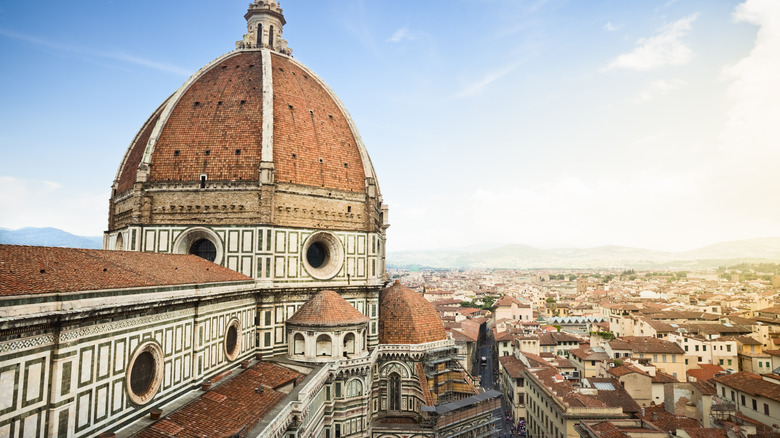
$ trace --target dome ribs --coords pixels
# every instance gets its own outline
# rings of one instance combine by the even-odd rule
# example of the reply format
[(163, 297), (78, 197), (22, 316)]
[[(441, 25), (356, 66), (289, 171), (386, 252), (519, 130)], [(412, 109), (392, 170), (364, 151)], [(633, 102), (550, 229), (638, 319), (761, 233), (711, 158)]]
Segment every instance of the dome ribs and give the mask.
[(262, 100), (256, 86), (262, 83), (262, 69), (254, 67), (261, 62), (259, 52), (247, 52), (227, 59), (213, 67), (191, 85), (178, 102), (166, 124), (154, 150), (150, 181), (198, 181), (201, 174), (206, 174), (209, 181), (256, 180), (261, 151)]
[(119, 180), (117, 186), (117, 193), (121, 193), (132, 188), (136, 180), (138, 167), (142, 159), (146, 145), (159, 118), (162, 110), (165, 105), (164, 103), (150, 118), (146, 123), (132, 145), (128, 156), (119, 174)]
[(362, 160), (355, 139), (344, 114), (320, 83), (307, 72), (282, 56), (272, 55), (274, 82), (274, 151), (275, 173), (277, 181), (346, 191), (365, 192), (365, 178)]
[[(192, 82), (173, 106), (152, 151), (149, 182), (198, 182), (204, 173), (209, 181), (253, 181), (257, 179), (262, 153), (263, 85), (262, 51), (252, 50), (229, 56), (211, 66)], [(270, 57), (273, 77), (273, 155), (276, 181), (320, 188), (365, 193), (365, 170), (359, 140), (352, 131), (350, 121), (325, 84), (305, 68), (285, 56), (273, 53)], [(133, 142), (118, 178), (118, 192), (129, 190), (136, 181), (136, 171), (162, 109), (153, 115)]]
[(439, 316), (432, 304), (425, 299), (422, 295), (402, 285), (396, 281), (393, 285), (380, 291), (379, 304), (380, 309), (379, 320), (380, 344), (418, 344), (448, 339)]

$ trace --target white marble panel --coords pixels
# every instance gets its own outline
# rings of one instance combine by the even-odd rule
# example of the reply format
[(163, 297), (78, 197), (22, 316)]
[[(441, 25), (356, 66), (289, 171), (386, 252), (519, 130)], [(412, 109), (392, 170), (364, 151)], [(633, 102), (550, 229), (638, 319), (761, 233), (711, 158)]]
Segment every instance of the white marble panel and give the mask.
[(24, 419), (24, 431), (23, 438), (37, 438), (37, 427), (39, 420), (39, 414), (34, 414), (29, 416)]
[(16, 369), (11, 369), (0, 373), (0, 411), (9, 408), (13, 405), (13, 397), (15, 393), (14, 388), (14, 382), (16, 373)]
[(92, 363), (93, 353), (91, 349), (83, 351), (80, 357), (81, 361), (80, 366), (80, 382), (84, 382), (91, 381), (92, 377)]
[(98, 350), (98, 376), (105, 376), (109, 373), (110, 355), (110, 344), (100, 346)]
[(108, 387), (104, 386), (99, 388), (96, 392), (96, 400), (97, 398), (96, 407), (96, 417), (100, 418), (105, 416), (107, 414), (106, 410), (108, 398)]
[(77, 419), (79, 428), (88, 424), (90, 420), (89, 416), (90, 412), (90, 393), (85, 393), (78, 398), (78, 417)]
[(42, 373), (42, 363), (37, 363), (27, 366), (27, 370), (26, 374), (27, 380), (26, 384), (27, 388), (26, 393), (27, 401), (34, 400), (41, 396), (40, 391), (41, 379), (43, 378)]

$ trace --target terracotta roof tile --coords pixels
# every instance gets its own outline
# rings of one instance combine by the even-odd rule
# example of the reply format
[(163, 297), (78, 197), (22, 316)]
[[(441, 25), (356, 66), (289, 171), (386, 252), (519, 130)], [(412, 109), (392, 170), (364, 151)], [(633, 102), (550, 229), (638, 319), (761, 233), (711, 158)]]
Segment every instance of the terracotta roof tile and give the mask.
[(587, 347), (580, 347), (580, 348), (568, 350), (569, 354), (577, 357), (583, 360), (597, 361), (608, 360), (609, 356), (606, 352), (594, 350), (593, 348)]
[(431, 304), (420, 294), (402, 285), (397, 280), (394, 285), (380, 291), (380, 298), (379, 331), (381, 344), (418, 344), (442, 340), (446, 340), (447, 336), (440, 318)]
[(665, 431), (669, 432), (673, 432), (678, 429), (689, 428), (701, 428), (701, 424), (695, 419), (676, 415), (666, 411), (663, 403), (653, 406), (645, 407), (644, 411), (645, 415), (643, 416), (639, 415), (639, 417)]
[(716, 382), (728, 387), (733, 388), (751, 395), (755, 395), (765, 397), (776, 401), (780, 401), (780, 384), (773, 383), (764, 379), (759, 375), (746, 371), (742, 371), (733, 374), (715, 377), (712, 379)]
[(307, 326), (330, 326), (356, 324), (369, 321), (369, 317), (364, 315), (340, 296), (337, 292), (329, 290), (324, 290), (318, 293), (299, 308), (287, 321), (288, 324)]
[[(212, 66), (184, 91), (162, 128), (151, 158), (151, 169), (149, 181), (198, 181), (201, 174), (206, 174), (211, 181), (257, 180), (261, 156), (262, 96), (262, 82), (261, 53), (257, 51), (244, 51)], [(240, 155), (234, 154), (237, 149), (241, 151)]]
[(628, 374), (634, 373), (646, 376), (651, 376), (649, 374), (642, 370), (632, 365), (623, 365), (621, 366), (615, 367), (607, 369), (607, 372), (617, 377), (621, 377)]
[(86, 291), (96, 290), (244, 281), (252, 280), (246, 276), (193, 255), (182, 255), (136, 252), (7, 245), (0, 245), (0, 294), (5, 296)]
[(365, 192), (365, 175), (362, 159), (347, 119), (323, 86), (305, 71), (283, 56), (273, 55), (272, 59), (274, 83), (274, 147), (275, 179), (279, 181), (358, 192)]
[(253, 427), (284, 398), (285, 394), (274, 389), (289, 383), (301, 376), (299, 373), (267, 362), (260, 362), (222, 385), (206, 393), (196, 400), (169, 414), (162, 419), (134, 435), (139, 438), (166, 438), (174, 436), (178, 438), (224, 437), (230, 436), (242, 430), (249, 430)]
[(687, 370), (686, 374), (697, 379), (699, 381), (706, 382), (713, 378), (714, 376), (725, 372), (725, 369), (718, 365), (710, 364), (697, 364), (701, 368)]
[(726, 429), (712, 428), (686, 428), (688, 427), (682, 429), (692, 438), (729, 438)]
[(515, 298), (508, 295), (503, 295), (499, 300), (494, 303), (494, 307), (499, 307), (510, 306), (514, 304), (518, 306), (522, 306), (524, 304)]
[(656, 375), (652, 377), (652, 383), (677, 383), (680, 381), (672, 375), (656, 369)]
[(499, 361), (511, 378), (515, 379), (524, 377), (522, 376), (523, 370), (527, 369), (527, 368), (520, 359), (513, 356), (503, 356), (499, 357)]
[(589, 378), (588, 380), (591, 384), (602, 383), (610, 383), (615, 390), (608, 390), (597, 388), (597, 398), (603, 402), (608, 406), (613, 407), (619, 407), (623, 409), (623, 412), (631, 414), (640, 412), (641, 408), (623, 387), (621, 383), (616, 378)]
[(627, 336), (611, 340), (609, 343), (613, 350), (630, 350), (636, 353), (658, 353), (685, 354), (684, 350), (676, 343), (652, 337), (641, 337)]

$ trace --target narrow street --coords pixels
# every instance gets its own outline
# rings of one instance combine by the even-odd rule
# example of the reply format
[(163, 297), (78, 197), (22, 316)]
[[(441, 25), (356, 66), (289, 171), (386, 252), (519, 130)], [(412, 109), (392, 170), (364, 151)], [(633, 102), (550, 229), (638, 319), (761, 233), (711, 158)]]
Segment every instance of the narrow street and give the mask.
[[(493, 347), (494, 343), (492, 331), (486, 330), (483, 336), (479, 337), (484, 340), (479, 346), (474, 371), (479, 370), (480, 380), (480, 386), (485, 389), (494, 389), (503, 392), (499, 382), (497, 358), (494, 357)], [(498, 437), (514, 437), (519, 436), (512, 433), (512, 423), (507, 421), (505, 416), (508, 411), (504, 398), (502, 396), (501, 400), (504, 417), (501, 422), (501, 431)], [(483, 364), (482, 360), (483, 356), (486, 360)]]

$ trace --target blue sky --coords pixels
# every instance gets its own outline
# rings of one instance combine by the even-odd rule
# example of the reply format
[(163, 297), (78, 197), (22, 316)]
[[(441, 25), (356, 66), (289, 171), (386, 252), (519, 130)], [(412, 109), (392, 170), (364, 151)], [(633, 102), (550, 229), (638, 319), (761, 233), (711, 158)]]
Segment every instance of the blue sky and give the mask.
[[(282, 0), (287, 24), (283, 32), (295, 55), (328, 82), (349, 109), (371, 154), (390, 213), (389, 250), (460, 247), (485, 243), (523, 243), (542, 247), (624, 245), (669, 250), (688, 249), (724, 240), (780, 235), (780, 176), (776, 170), (780, 152), (780, 2), (773, 0), (534, 0), (426, 1), (352, 0)], [(52, 226), (83, 235), (99, 235), (105, 230), (110, 187), (123, 154), (138, 129), (155, 108), (201, 66), (233, 48), (246, 29), (243, 17), (248, 1), (138, 1), (75, 0), (47, 3), (0, 0), (0, 92), (0, 183), (0, 227)]]

